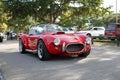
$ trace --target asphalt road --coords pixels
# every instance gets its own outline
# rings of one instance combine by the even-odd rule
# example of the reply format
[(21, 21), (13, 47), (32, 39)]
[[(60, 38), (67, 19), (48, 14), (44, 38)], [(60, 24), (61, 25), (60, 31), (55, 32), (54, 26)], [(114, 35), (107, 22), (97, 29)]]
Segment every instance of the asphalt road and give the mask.
[(36, 55), (30, 54), (20, 54), (18, 51), (18, 42), (14, 40), (13, 41), (9, 40), (10, 41), (5, 41), (2, 43), (0, 43), (0, 68), (2, 71), (3, 76), (4, 74), (4, 79), (7, 80), (120, 80), (120, 47), (112, 46), (100, 46), (92, 45), (92, 50), (90, 55), (86, 58), (62, 58), (64, 57), (53, 58), (52, 60), (46, 61), (40, 61)]

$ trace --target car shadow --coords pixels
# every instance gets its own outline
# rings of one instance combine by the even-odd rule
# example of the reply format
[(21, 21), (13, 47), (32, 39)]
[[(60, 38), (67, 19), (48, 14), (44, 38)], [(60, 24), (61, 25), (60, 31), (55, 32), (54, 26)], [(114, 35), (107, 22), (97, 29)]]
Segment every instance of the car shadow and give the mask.
[[(87, 58), (85, 57), (73, 57), (65, 56), (57, 55), (53, 55), (52, 54), (51, 59), (47, 60), (43, 60), (44, 61), (56, 61), (69, 60), (75, 60), (76, 59), (81, 60)], [(43, 61), (41, 60), (40, 60), (37, 54), (38, 53), (34, 53), (28, 52), (23, 54), (26, 55), (30, 57), (35, 58), (41, 61)], [(19, 54), (21, 54), (20, 52)]]

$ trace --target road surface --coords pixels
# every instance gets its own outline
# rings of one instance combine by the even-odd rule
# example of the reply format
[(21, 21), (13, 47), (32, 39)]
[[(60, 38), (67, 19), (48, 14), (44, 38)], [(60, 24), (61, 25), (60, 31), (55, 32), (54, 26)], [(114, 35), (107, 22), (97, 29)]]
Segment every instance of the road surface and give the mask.
[(28, 54), (20, 54), (18, 51), (18, 41), (12, 40), (14, 41), (8, 40), (10, 41), (5, 41), (2, 43), (0, 43), (0, 68), (2, 71), (3, 76), (4, 74), (4, 79), (7, 80), (120, 80), (120, 47), (112, 46), (100, 46), (92, 45), (92, 47), (91, 54), (86, 58), (62, 58), (64, 57), (53, 58), (52, 60), (46, 61), (40, 61), (37, 56), (38, 55)]

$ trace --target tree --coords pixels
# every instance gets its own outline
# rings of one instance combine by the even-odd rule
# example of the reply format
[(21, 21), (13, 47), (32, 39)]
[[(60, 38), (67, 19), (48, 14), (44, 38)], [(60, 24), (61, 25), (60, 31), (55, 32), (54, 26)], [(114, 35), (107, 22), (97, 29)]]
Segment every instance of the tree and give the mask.
[[(2, 2), (4, 2), (4, 6), (5, 12), (9, 14), (9, 15), (12, 20), (10, 21), (14, 20), (18, 19), (18, 18), (22, 20), (28, 21), (24, 19), (28, 19), (27, 16), (33, 17), (34, 20), (40, 23), (56, 23), (60, 24), (64, 26), (75, 25), (79, 26), (79, 28), (80, 28), (86, 24), (89, 20), (89, 18), (96, 17), (94, 18), (98, 18), (102, 16), (106, 13), (107, 13), (109, 9), (101, 7), (102, 1), (104, 0), (6, 0)], [(72, 4), (73, 6), (70, 5)], [(77, 4), (77, 8), (76, 6)], [(57, 21), (58, 20), (60, 21)]]
[(37, 19), (35, 20), (39, 20), (40, 22), (47, 23), (55, 23), (55, 22), (58, 17), (59, 16), (63, 13), (62, 12), (66, 10), (68, 3), (72, 0), (45, 0), (47, 1), (41, 0), (29, 0), (31, 1), (27, 0), (25, 1), (17, 0), (9, 0), (4, 2), (5, 6), (5, 11), (10, 14), (13, 18), (19, 17), (20, 18), (24, 18), (29, 15), (29, 16), (33, 16)]
[[(116, 14), (114, 13), (103, 17), (104, 22), (107, 26), (109, 23), (116, 23)], [(118, 23), (120, 23), (120, 13), (117, 13), (118, 17)]]
[[(85, 24), (90, 22), (93, 26), (98, 25), (103, 25), (103, 22), (100, 23), (99, 21), (101, 17), (101, 20), (104, 15), (109, 15), (110, 13), (110, 8), (112, 7), (109, 7), (105, 8), (101, 7), (101, 5), (103, 1), (101, 0), (76, 0), (75, 3), (79, 3), (80, 6), (78, 7), (72, 6), (68, 8), (70, 9), (66, 11), (61, 17), (61, 22), (62, 20), (61, 25), (62, 23), (65, 24), (66, 20), (68, 24), (69, 22), (71, 25), (74, 24), (74, 26), (78, 26), (79, 29), (78, 30), (85, 26)], [(66, 26), (68, 26), (67, 24)]]
[(5, 32), (6, 32), (7, 28), (7, 23), (6, 25), (7, 18), (7, 14), (3, 12), (4, 8), (3, 10), (3, 4), (0, 0), (0, 31)]

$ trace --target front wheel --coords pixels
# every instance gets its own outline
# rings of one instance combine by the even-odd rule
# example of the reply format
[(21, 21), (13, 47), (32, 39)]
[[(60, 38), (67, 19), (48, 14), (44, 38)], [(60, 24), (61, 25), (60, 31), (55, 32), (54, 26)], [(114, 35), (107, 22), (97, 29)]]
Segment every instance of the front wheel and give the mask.
[(111, 39), (111, 41), (115, 41), (115, 39)]
[(38, 46), (38, 51), (37, 49), (39, 59), (42, 60), (48, 60), (52, 57), (51, 56), (48, 51), (43, 41), (41, 40), (39, 40), (38, 44), (37, 48)]

